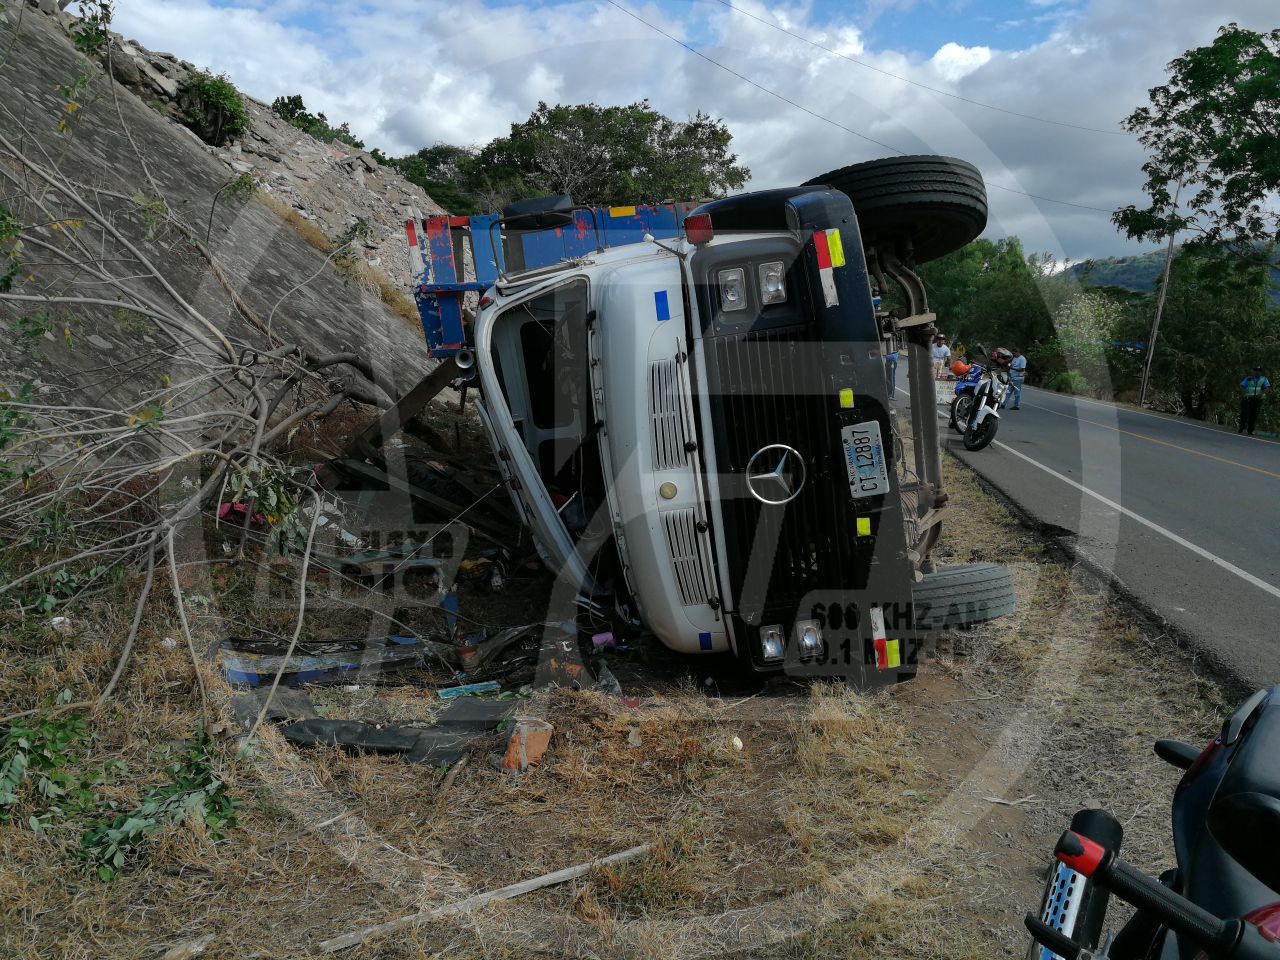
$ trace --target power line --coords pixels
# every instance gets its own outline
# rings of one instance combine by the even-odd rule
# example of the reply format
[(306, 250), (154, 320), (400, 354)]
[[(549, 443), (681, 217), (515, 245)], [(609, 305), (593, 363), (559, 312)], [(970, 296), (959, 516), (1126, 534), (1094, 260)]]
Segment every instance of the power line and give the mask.
[(847, 55), (734, 5), (730, 0), (702, 0), (702, 2), (717, 2), (733, 11), (849, 62), (891, 78), (959, 101), (1019, 118), (1088, 132), (1114, 136), (1127, 136), (1126, 131), (1105, 129), (1027, 114), (963, 96), (883, 69), (865, 61)]
[(705, 54), (623, 6), (613, 0), (604, 0), (608, 3), (647, 27), (682, 47), (687, 51), (771, 96), (817, 119), (821, 120), (857, 137), (896, 153), (905, 155), (905, 151), (871, 137), (829, 118), (825, 117), (755, 81)]
[[(828, 117), (824, 116), (744, 75), (693, 47), (613, 0), (604, 0), (610, 5), (698, 57), (776, 99), (808, 115), (854, 136), (902, 156), (908, 155), (906, 151), (864, 134)], [(984, 180), (988, 187), (1028, 198), (1111, 215), (1111, 210), (1071, 201), (1066, 201), (1034, 194), (988, 181)]]

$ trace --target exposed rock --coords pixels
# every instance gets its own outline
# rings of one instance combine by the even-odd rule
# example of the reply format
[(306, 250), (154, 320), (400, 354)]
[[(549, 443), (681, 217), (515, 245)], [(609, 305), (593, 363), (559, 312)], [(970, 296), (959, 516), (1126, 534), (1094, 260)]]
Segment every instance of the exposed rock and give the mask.
[(151, 84), (156, 91), (170, 98), (175, 98), (178, 94), (178, 86), (175, 81), (166, 76), (148, 62), (143, 61), (139, 64), (141, 72)]
[(141, 83), (142, 75), (137, 62), (134, 57), (128, 55), (120, 50), (115, 50), (111, 59), (111, 71), (115, 80), (123, 85), (132, 87)]
[[(338, 142), (322, 143), (276, 116), (268, 105), (242, 94), (252, 122), (239, 143), (229, 143), (213, 155), (227, 167), (228, 175), (254, 174), (260, 189), (280, 199), (332, 238), (357, 219), (369, 225), (371, 244), (364, 252), (365, 261), (407, 292), (413, 274), (404, 229), (405, 220), (446, 213), (428, 195), (399, 176), (392, 168), (381, 166), (369, 152)], [(149, 51), (136, 42), (112, 33), (110, 68), (114, 79), (156, 111), (180, 124), (184, 111), (182, 86), (193, 65), (171, 53)], [(27, 0), (35, 7), (57, 6), (57, 0)], [(184, 126), (185, 135), (199, 139)]]

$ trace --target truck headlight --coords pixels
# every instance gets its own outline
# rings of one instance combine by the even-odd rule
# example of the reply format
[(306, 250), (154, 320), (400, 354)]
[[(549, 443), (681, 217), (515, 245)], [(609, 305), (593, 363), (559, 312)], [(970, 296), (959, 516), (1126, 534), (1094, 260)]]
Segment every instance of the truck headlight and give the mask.
[(766, 661), (777, 661), (783, 659), (785, 654), (783, 629), (781, 625), (770, 625), (760, 628), (760, 640), (762, 659)]
[(780, 262), (770, 262), (759, 265), (758, 272), (762, 304), (771, 304), (785, 302), (786, 298), (784, 264)]
[(718, 276), (720, 291), (721, 306), (724, 311), (734, 311), (746, 309), (747, 304), (745, 281), (745, 271), (741, 268), (733, 268), (719, 271)]
[(795, 623), (794, 632), (796, 647), (800, 659), (810, 659), (821, 654), (825, 648), (820, 625), (817, 620), (802, 620)]

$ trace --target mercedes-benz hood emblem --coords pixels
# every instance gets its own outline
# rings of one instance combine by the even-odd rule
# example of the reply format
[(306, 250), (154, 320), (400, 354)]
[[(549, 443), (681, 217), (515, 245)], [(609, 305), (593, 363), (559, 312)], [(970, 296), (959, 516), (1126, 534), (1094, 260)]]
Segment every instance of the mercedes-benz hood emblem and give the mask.
[(804, 460), (796, 450), (783, 444), (773, 444), (760, 449), (749, 460), (746, 470), (747, 486), (753, 496), (766, 504), (779, 505), (789, 502), (800, 493), (806, 478), (806, 470)]

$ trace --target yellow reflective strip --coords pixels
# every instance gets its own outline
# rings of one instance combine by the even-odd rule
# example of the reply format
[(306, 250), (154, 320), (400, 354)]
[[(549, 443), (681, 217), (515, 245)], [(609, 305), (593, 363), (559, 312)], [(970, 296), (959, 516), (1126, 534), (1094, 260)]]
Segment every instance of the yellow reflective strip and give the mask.
[(839, 397), (840, 407), (844, 409), (851, 409), (854, 405), (854, 391), (850, 388), (844, 388), (839, 391)]
[(898, 639), (886, 640), (886, 667), (892, 668), (901, 666), (900, 646)]
[(841, 267), (846, 264), (839, 228), (834, 228), (827, 231), (828, 245), (832, 267)]
[(857, 536), (869, 536), (871, 533), (871, 523), (869, 517), (857, 517)]
[(611, 218), (624, 217), (630, 217), (636, 214), (636, 206), (617, 206), (609, 208), (609, 214)]

